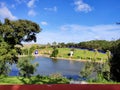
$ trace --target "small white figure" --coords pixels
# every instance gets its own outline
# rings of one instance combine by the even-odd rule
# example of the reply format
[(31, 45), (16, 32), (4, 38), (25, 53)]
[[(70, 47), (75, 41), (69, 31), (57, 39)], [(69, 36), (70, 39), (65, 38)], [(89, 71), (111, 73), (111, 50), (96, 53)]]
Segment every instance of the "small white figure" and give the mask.
[(73, 51), (70, 51), (70, 57), (74, 56), (73, 55)]

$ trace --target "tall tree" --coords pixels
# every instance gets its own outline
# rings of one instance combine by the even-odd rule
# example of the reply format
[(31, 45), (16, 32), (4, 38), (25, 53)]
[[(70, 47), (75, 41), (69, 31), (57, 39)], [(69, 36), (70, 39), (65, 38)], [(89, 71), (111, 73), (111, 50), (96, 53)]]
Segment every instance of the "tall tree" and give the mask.
[[(7, 61), (8, 63), (8, 59), (9, 61), (12, 57), (12, 55), (10, 54), (12, 50), (11, 51), (9, 45), (5, 42), (4, 42), (3, 38), (0, 37), (0, 75), (7, 75), (9, 71)], [(8, 54), (8, 52), (9, 52), (9, 53)]]
[[(1, 38), (3, 38), (6, 43), (11, 47), (9, 48), (16, 50), (16, 52), (20, 54), (21, 52), (20, 48), (14, 46), (18, 45), (22, 45), (22, 42), (26, 42), (35, 41), (36, 43), (36, 34), (40, 32), (41, 30), (41, 29), (38, 24), (37, 24), (34, 22), (27, 20), (23, 20), (19, 19), (21, 20), (12, 21), (8, 19), (5, 19), (4, 23), (0, 24), (0, 34)], [(14, 54), (13, 54), (15, 62), (16, 61), (17, 61), (16, 55)]]
[(34, 22), (27, 20), (20, 20), (12, 21), (8, 19), (5, 19), (4, 23), (1, 23), (0, 21), (0, 65), (1, 63), (0, 68), (0, 75), (2, 74), (6, 74), (8, 69), (7, 66), (9, 65), (7, 65), (8, 63), (12, 64), (13, 63), (17, 63), (18, 59), (17, 55), (20, 54), (21, 54), (21, 50), (18, 46), (17, 48), (16, 45), (22, 45), (22, 42), (25, 42), (36, 41), (36, 34), (40, 32), (41, 30), (41, 29), (38, 24), (37, 24)]
[[(120, 39), (118, 39), (118, 40), (114, 42), (114, 44), (112, 48), (112, 58), (110, 60), (110, 73), (111, 79), (115, 81), (120, 82)], [(119, 25), (120, 25), (119, 21), (118, 23), (115, 23)]]
[(120, 42), (116, 47), (116, 49), (114, 46), (114, 52), (112, 53), (113, 55), (112, 59), (110, 59), (110, 70), (111, 78), (112, 80), (120, 82)]
[(35, 41), (36, 43), (36, 34), (40, 32), (41, 30), (41, 29), (38, 24), (35, 23), (31, 21), (26, 20), (22, 20), (10, 21), (9, 19), (5, 19), (5, 22), (1, 25), (0, 26), (0, 34), (4, 39), (6, 42), (12, 46), (15, 46), (17, 44), (21, 45), (23, 44), (20, 42), (25, 41), (23, 42)]

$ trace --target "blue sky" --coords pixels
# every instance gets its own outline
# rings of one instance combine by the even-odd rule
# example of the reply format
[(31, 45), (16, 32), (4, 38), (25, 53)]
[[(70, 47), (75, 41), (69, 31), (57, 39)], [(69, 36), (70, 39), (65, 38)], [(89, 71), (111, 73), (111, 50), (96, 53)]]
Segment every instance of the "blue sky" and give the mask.
[(42, 30), (37, 36), (37, 43), (44, 44), (49, 43), (47, 42), (51, 43), (55, 41), (58, 42), (66, 42), (64, 43), (72, 42), (76, 42), (76, 43), (84, 41), (95, 40), (95, 39), (102, 40), (112, 40), (119, 39), (120, 37), (119, 32), (120, 34), (120, 25), (116, 25), (116, 22), (120, 22), (120, 0), (0, 0), (0, 20), (2, 20), (3, 21), (6, 17), (12, 20), (22, 19), (26, 19), (31, 20), (39, 24), (42, 29)]

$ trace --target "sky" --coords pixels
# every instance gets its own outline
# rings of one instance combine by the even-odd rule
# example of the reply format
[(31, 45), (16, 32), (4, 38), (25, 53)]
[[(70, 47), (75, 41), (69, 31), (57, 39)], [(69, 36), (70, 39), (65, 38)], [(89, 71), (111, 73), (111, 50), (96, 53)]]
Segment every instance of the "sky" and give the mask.
[(37, 43), (41, 44), (45, 44), (54, 42), (54, 41), (58, 43), (63, 42), (68, 43), (72, 42), (77, 43), (84, 41), (95, 40), (115, 40), (120, 38), (120, 25), (117, 25), (116, 22), (120, 22), (120, 0), (0, 0), (0, 20), (4, 22), (4, 18), (8, 18), (11, 20), (25, 19), (30, 20), (39, 24), (42, 29), (42, 31), (38, 34), (37, 35)]

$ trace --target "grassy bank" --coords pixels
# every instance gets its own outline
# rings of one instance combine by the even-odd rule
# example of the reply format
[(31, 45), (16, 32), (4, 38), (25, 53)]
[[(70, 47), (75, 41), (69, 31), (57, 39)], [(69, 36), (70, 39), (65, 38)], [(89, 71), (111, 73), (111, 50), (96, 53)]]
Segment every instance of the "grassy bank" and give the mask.
[[(107, 60), (107, 55), (102, 53), (97, 52), (96, 56), (95, 53), (95, 52), (87, 50), (75, 49), (74, 48), (74, 53), (72, 57), (69, 56), (68, 54), (69, 54), (71, 49), (69, 48), (58, 48), (58, 52), (59, 52), (57, 56), (59, 58), (65, 58), (66, 60), (66, 58), (70, 59), (70, 58), (74, 60), (74, 59), (83, 60), (92, 60), (96, 59), (98, 61), (102, 61), (100, 60), (105, 61)], [(50, 55), (52, 53), (53, 49), (51, 48), (46, 48), (42, 49), (39, 49), (39, 54), (46, 55)]]

